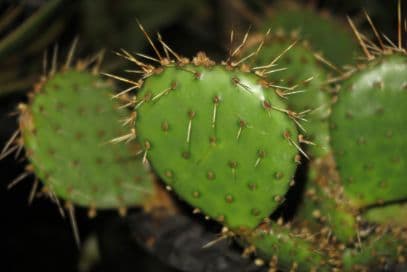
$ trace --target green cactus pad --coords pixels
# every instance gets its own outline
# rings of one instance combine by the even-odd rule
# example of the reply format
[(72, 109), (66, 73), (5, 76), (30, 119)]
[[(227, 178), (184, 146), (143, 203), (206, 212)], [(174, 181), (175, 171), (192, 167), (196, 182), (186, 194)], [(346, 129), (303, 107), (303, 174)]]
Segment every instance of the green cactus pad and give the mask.
[(357, 236), (357, 232), (358, 228), (357, 219), (358, 212), (352, 209), (343, 198), (341, 194), (341, 186), (338, 186), (338, 182), (337, 174), (334, 169), (332, 156), (327, 156), (322, 159), (318, 159), (311, 162), (308, 170), (308, 174), (304, 197), (294, 221), (298, 224), (308, 228), (313, 232), (317, 232), (322, 228), (329, 228), (336, 240), (345, 243), (352, 242)]
[(261, 226), (248, 236), (246, 236), (247, 242), (255, 247), (256, 255), (267, 261), (272, 268), (281, 270), (282, 271), (330, 271), (328, 261), (329, 259), (325, 251), (318, 249), (318, 248), (310, 234), (300, 234), (296, 233), (290, 228), (286, 226), (282, 226), (276, 223), (269, 223), (269, 224)]
[(322, 14), (310, 8), (294, 4), (287, 4), (287, 1), (282, 1), (283, 3), (278, 4), (271, 14), (265, 27), (267, 29), (271, 27), (275, 30), (281, 29), (286, 32), (298, 32), (301, 38), (309, 41), (315, 50), (322, 51), (325, 57), (330, 61), (339, 66), (351, 64), (355, 62), (355, 57), (360, 53), (359, 45), (355, 40), (351, 31), (347, 29), (346, 24), (338, 21), (327, 14)]
[(295, 145), (297, 140), (296, 128), (293, 121), (284, 113), (285, 105), (272, 88), (266, 86), (265, 81), (250, 73), (237, 70), (228, 66), (212, 65), (208, 66), (202, 65), (162, 66), (161, 71), (147, 78), (138, 94), (136, 129), (140, 143), (144, 143), (146, 155), (153, 167), (169, 186), (173, 188), (183, 199), (212, 218), (235, 230), (255, 227), (280, 205), (292, 179), (296, 168), (295, 160), (297, 152)]
[(401, 231), (403, 230), (391, 231), (379, 230), (379, 231), (370, 236), (368, 240), (362, 242), (362, 248), (356, 249), (346, 249), (343, 254), (342, 260), (343, 266), (343, 271), (380, 271), (384, 270), (389, 271), (402, 271), (390, 268), (398, 264), (405, 264), (407, 256), (405, 237), (401, 237)]
[(384, 56), (367, 64), (367, 66), (356, 73), (344, 82), (337, 102), (334, 106), (331, 118), (331, 128), (332, 146), (345, 193), (355, 207), (359, 207), (407, 198), (407, 187), (404, 180), (407, 175), (407, 158), (405, 152), (407, 148), (407, 126), (404, 118), (407, 114), (407, 59), (405, 55), (395, 54), (388, 56)]
[[(274, 69), (287, 68), (286, 70), (268, 74), (267, 79), (275, 84), (284, 88), (289, 88), (296, 84), (301, 84), (296, 90), (282, 90), (286, 93), (295, 92), (299, 92), (291, 95), (287, 95), (287, 101), (289, 108), (298, 112), (310, 111), (305, 118), (309, 121), (302, 124), (306, 132), (307, 138), (316, 144), (307, 148), (308, 153), (312, 156), (317, 157), (325, 155), (329, 150), (329, 127), (328, 118), (330, 111), (330, 100), (327, 91), (327, 85), (325, 83), (327, 79), (327, 73), (324, 69), (321, 64), (314, 56), (314, 54), (305, 41), (294, 46), (283, 55), (279, 61), (279, 66)], [(267, 40), (261, 50), (258, 54), (256, 60), (256, 65), (266, 65), (277, 56), (291, 45), (295, 41), (282, 37), (274, 36)]]
[(44, 182), (45, 186), (59, 197), (79, 205), (97, 208), (118, 208), (141, 204), (147, 197), (151, 196), (153, 187), (151, 177), (141, 162), (135, 155), (137, 149), (135, 145), (115, 145), (108, 142), (113, 138), (122, 135), (125, 131), (119, 121), (127, 116), (127, 111), (117, 109), (118, 105), (111, 97), (110, 91), (112, 86), (99, 78), (85, 71), (66, 70), (51, 76), (36, 89), (31, 97), (29, 105), (25, 107), (20, 118), (20, 126), (27, 155), (34, 169), (35, 174)]
[(363, 219), (369, 222), (385, 225), (404, 227), (407, 228), (407, 203), (403, 203), (399, 204), (393, 204), (386, 206), (382, 206), (371, 208), (363, 213)]

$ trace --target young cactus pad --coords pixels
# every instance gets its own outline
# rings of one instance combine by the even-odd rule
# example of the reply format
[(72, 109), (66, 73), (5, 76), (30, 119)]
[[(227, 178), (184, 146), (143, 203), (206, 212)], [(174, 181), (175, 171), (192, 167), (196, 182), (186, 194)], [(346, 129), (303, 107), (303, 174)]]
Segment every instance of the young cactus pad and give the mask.
[[(275, 72), (267, 74), (267, 79), (281, 89), (281, 96), (285, 96), (288, 106), (293, 110), (299, 112), (306, 112), (306, 119), (309, 121), (302, 123), (302, 127), (306, 131), (307, 137), (316, 145), (311, 145), (307, 150), (309, 155), (316, 157), (321, 157), (329, 152), (329, 129), (328, 116), (330, 112), (330, 100), (325, 83), (327, 79), (327, 73), (322, 65), (315, 56), (307, 42), (295, 43), (295, 40), (276, 35), (267, 39), (258, 54), (255, 61), (257, 65), (265, 65), (269, 64), (271, 59), (285, 51), (279, 61), (279, 66), (275, 68)], [(296, 84), (300, 84), (294, 89)]]
[(266, 81), (249, 72), (245, 72), (228, 65), (216, 65), (201, 52), (194, 59), (192, 64), (168, 64), (156, 69), (156, 73), (146, 78), (137, 96), (136, 108), (137, 114), (136, 129), (139, 141), (144, 145), (146, 157), (164, 181), (189, 203), (204, 212), (207, 216), (222, 222), (233, 230), (253, 228), (277, 208), (283, 200), (295, 172), (297, 155), (297, 137), (295, 124), (291, 119), (284, 103)]
[(407, 198), (407, 187), (404, 180), (407, 175), (407, 163), (405, 151), (407, 147), (407, 128), (405, 120), (407, 113), (407, 60), (406, 55), (396, 53), (392, 55), (379, 57), (377, 60), (369, 62), (366, 67), (355, 73), (352, 77), (345, 81), (338, 97), (338, 102), (334, 105), (331, 118), (332, 124), (331, 137), (336, 161), (346, 195), (356, 207), (364, 206)]
[(121, 208), (131, 205), (141, 204), (152, 192), (152, 179), (139, 158), (135, 160), (136, 145), (113, 144), (108, 141), (123, 133), (123, 128), (119, 122), (127, 113), (123, 110), (118, 110), (118, 105), (112, 100), (110, 91), (112, 86), (89, 72), (68, 69), (50, 76), (50, 78), (40, 84), (31, 95), (29, 104), (21, 106), (20, 127), (27, 156), (32, 165), (33, 171), (44, 183), (47, 188), (57, 196), (76, 204), (93, 208)]

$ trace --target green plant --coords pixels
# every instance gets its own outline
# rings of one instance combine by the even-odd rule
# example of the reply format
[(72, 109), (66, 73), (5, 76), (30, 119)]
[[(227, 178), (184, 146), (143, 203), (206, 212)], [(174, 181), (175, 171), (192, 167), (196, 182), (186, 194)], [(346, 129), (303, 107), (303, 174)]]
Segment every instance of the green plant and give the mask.
[[(210, 217), (222, 222), (233, 230), (253, 229), (281, 203), (292, 179), (296, 167), (297, 141), (295, 126), (290, 119), (293, 114), (289, 112), (273, 88), (264, 80), (248, 72), (242, 71), (230, 64), (217, 65), (200, 52), (190, 63), (182, 58), (182, 62), (171, 60), (165, 60), (166, 64), (156, 68), (150, 73), (144, 75), (145, 80), (137, 95), (135, 108), (137, 113), (136, 128), (138, 140), (144, 144), (145, 157), (149, 160), (156, 171), (181, 197)], [(248, 204), (256, 198), (256, 205)]]
[[(137, 156), (140, 150), (138, 143), (130, 143), (126, 145), (117, 145), (110, 141), (125, 130), (118, 121), (126, 118), (128, 113), (126, 109), (121, 108), (116, 100), (112, 100), (112, 84), (98, 76), (101, 54), (92, 69), (88, 67), (96, 60), (78, 61), (76, 67), (71, 67), (72, 56), (74, 50), (73, 46), (62, 69), (57, 72), (55, 53), (52, 67), (49, 74), (43, 76), (41, 80), (29, 95), (29, 104), (19, 104), (19, 129), (10, 140), (2, 152), (6, 155), (16, 150), (24, 149), (29, 163), (26, 167), (26, 172), (11, 183), (10, 188), (29, 174), (34, 174), (36, 178), (30, 197), (31, 202), (37, 189), (39, 179), (44, 185), (43, 190), (59, 205), (59, 199), (63, 199), (74, 225), (74, 204), (89, 208), (89, 217), (95, 217), (97, 209), (117, 209), (122, 216), (126, 213), (127, 207), (142, 206), (154, 197), (154, 177)], [(75, 224), (73, 231), (77, 232)]]
[(403, 119), (404, 113), (404, 108), (399, 106), (405, 95), (407, 70), (406, 57), (404, 53), (397, 53), (386, 56), (380, 56), (368, 63), (351, 77), (344, 82), (338, 98), (338, 102), (334, 105), (332, 115), (332, 144), (338, 169), (346, 195), (354, 206), (364, 207), (385, 202), (403, 199), (407, 197), (407, 189), (403, 184), (403, 177), (407, 175), (405, 157), (403, 152), (407, 147), (404, 137), (407, 133)]
[(329, 153), (329, 127), (328, 118), (330, 111), (330, 106), (329, 85), (325, 84), (328, 78), (328, 73), (323, 65), (315, 55), (307, 41), (301, 40), (296, 36), (290, 37), (279, 33), (275, 34), (271, 33), (265, 37), (259, 36), (253, 36), (252, 40), (257, 41), (264, 40), (263, 46), (257, 53), (253, 61), (256, 66), (268, 65), (273, 58), (279, 57), (278, 64), (270, 73), (264, 75), (275, 87), (279, 92), (279, 96), (285, 100), (289, 108), (297, 112), (303, 113), (306, 121), (301, 123), (299, 132), (305, 134), (310, 141), (304, 139), (299, 143), (308, 145), (305, 149), (310, 157), (321, 157)]
[(267, 28), (271, 27), (276, 30), (287, 33), (297, 33), (301, 38), (309, 41), (314, 49), (321, 52), (326, 58), (336, 65), (340, 66), (352, 64), (359, 53), (358, 45), (353, 37), (351, 32), (346, 28), (346, 24), (338, 19), (333, 18), (333, 16), (326, 12), (325, 13), (318, 11), (313, 8), (301, 5), (293, 1), (278, 1), (270, 10), (270, 14), (268, 14), (266, 21), (263, 25)]

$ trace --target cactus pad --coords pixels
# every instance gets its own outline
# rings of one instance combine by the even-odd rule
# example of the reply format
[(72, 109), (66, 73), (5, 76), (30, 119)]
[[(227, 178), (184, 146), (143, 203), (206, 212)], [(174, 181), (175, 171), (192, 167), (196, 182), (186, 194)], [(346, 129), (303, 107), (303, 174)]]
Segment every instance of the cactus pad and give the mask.
[(148, 172), (144, 167), (140, 159), (134, 159), (137, 148), (133, 145), (114, 145), (108, 141), (124, 132), (119, 120), (126, 117), (127, 112), (118, 110), (115, 102), (111, 99), (110, 90), (112, 86), (99, 78), (85, 71), (68, 70), (57, 73), (38, 86), (31, 97), (29, 105), (25, 106), (20, 117), (20, 127), (27, 156), (33, 167), (35, 173), (44, 183), (46, 187), (60, 197), (75, 204), (97, 208), (117, 208), (140, 204), (152, 193), (152, 181)]
[(346, 24), (340, 22), (328, 14), (323, 14), (311, 8), (305, 7), (291, 3), (287, 4), (287, 1), (280, 1), (276, 9), (274, 9), (268, 21), (266, 28), (280, 29), (287, 32), (297, 32), (301, 38), (309, 41), (315, 50), (321, 51), (327, 59), (340, 66), (346, 65), (354, 63), (355, 58), (360, 51), (358, 43), (355, 40), (350, 30), (346, 29)]
[(368, 63), (367, 67), (357, 72), (343, 84), (337, 103), (333, 107), (331, 130), (332, 143), (339, 172), (346, 196), (350, 199), (354, 206), (359, 207), (407, 198), (407, 188), (405, 184), (405, 178), (407, 174), (407, 158), (405, 152), (407, 148), (407, 127), (404, 119), (407, 113), (407, 67), (406, 56), (401, 54), (395, 54), (388, 56), (383, 56), (376, 60)]
[(405, 264), (407, 256), (405, 230), (397, 229), (389, 230), (385, 228), (377, 228), (373, 234), (369, 236), (367, 240), (361, 242), (361, 248), (347, 249), (343, 252), (342, 263), (343, 261), (343, 271), (403, 271), (396, 269), (396, 265)]
[[(326, 255), (327, 249), (321, 250), (318, 248), (315, 237), (308, 233), (299, 233), (287, 226), (283, 226), (276, 223), (269, 223), (258, 227), (253, 233), (246, 237), (247, 241), (254, 247), (257, 255), (267, 261), (272, 269), (287, 271), (330, 271), (328, 263), (327, 265), (328, 256)], [(323, 242), (319, 245), (322, 246)]]
[(386, 206), (382, 206), (371, 208), (363, 213), (363, 218), (367, 221), (374, 223), (393, 226), (398, 226), (407, 228), (407, 203), (406, 202), (398, 204), (393, 204)]
[(146, 79), (138, 94), (136, 129), (140, 143), (144, 144), (145, 154), (158, 174), (186, 201), (212, 218), (235, 230), (255, 227), (281, 203), (293, 177), (296, 166), (296, 146), (297, 137), (295, 125), (285, 111), (285, 105), (266, 81), (248, 72), (243, 72), (225, 65), (214, 65), (208, 60), (199, 63), (195, 62), (207, 58), (200, 54), (194, 60), (194, 65), (163, 66), (160, 71)]
[[(327, 74), (319, 61), (314, 56), (314, 54), (307, 42), (301, 42), (296, 44), (292, 47), (283, 55), (279, 61), (279, 67), (287, 69), (277, 72), (268, 74), (267, 79), (282, 88), (282, 95), (286, 94), (287, 102), (290, 109), (300, 112), (308, 112), (305, 118), (309, 121), (302, 124), (306, 132), (307, 138), (316, 144), (311, 146), (307, 150), (310, 155), (314, 157), (322, 156), (329, 151), (329, 130), (328, 117), (330, 110), (330, 101), (325, 83), (327, 79)], [(278, 55), (294, 43), (294, 40), (276, 35), (268, 39), (258, 54), (256, 60), (256, 65), (267, 65), (274, 57)], [(291, 90), (295, 84), (301, 84), (295, 90)]]

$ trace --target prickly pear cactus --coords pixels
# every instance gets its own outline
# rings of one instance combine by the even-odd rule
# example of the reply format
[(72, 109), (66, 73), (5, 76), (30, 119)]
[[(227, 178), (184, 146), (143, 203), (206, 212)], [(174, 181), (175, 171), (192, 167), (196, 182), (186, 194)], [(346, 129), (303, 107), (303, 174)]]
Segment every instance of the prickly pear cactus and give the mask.
[(283, 35), (275, 35), (271, 34), (271, 37), (267, 37), (263, 46), (256, 56), (256, 65), (268, 65), (272, 59), (282, 54), (278, 62), (280, 64), (274, 68), (275, 72), (267, 74), (267, 79), (274, 84), (280, 89), (280, 95), (285, 98), (289, 107), (296, 112), (306, 112), (305, 118), (308, 120), (302, 123), (302, 134), (306, 133), (307, 137), (314, 144), (307, 146), (307, 153), (313, 157), (321, 157), (325, 155), (329, 152), (329, 127), (328, 118), (330, 111), (330, 99), (328, 94), (327, 77), (327, 73), (324, 68), (315, 56), (307, 41), (297, 42), (295, 37), (288, 38)]
[(284, 226), (277, 223), (268, 223), (260, 226), (246, 237), (247, 241), (254, 246), (253, 250), (256, 252), (257, 256), (262, 258), (267, 261), (271, 269), (286, 271), (329, 271), (333, 261), (327, 256), (329, 244), (324, 243), (309, 232), (301, 232), (293, 228), (288, 225)]
[(357, 235), (358, 225), (357, 219), (358, 211), (347, 205), (341, 196), (340, 190), (340, 186), (337, 186), (333, 179), (330, 178), (332, 175), (324, 170), (314, 166), (312, 162), (305, 190), (305, 195), (295, 219), (298, 224), (310, 229), (313, 232), (317, 232), (324, 228), (329, 228), (333, 236), (339, 241), (346, 243), (352, 242)]
[(385, 225), (396, 226), (407, 228), (407, 203), (404, 202), (400, 204), (396, 203), (386, 206), (373, 207), (363, 212), (363, 218), (368, 221), (373, 223)]
[(331, 118), (332, 127), (331, 132), (332, 142), (335, 158), (345, 192), (353, 206), (360, 207), (407, 198), (407, 188), (404, 181), (407, 174), (407, 161), (404, 152), (407, 148), (407, 129), (404, 119), (406, 109), (403, 105), (407, 102), (406, 92), (407, 86), (407, 70), (406, 55), (396, 53), (388, 56), (382, 56), (375, 60), (368, 63), (366, 67), (362, 68), (344, 83), (339, 94), (338, 101), (334, 106)]
[(123, 128), (118, 121), (126, 117), (127, 113), (123, 110), (119, 110), (116, 102), (112, 100), (110, 91), (112, 86), (99, 77), (84, 70), (67, 69), (52, 75), (37, 86), (31, 95), (29, 105), (21, 105), (20, 128), (23, 142), (32, 170), (43, 182), (47, 189), (57, 196), (67, 201), (93, 209), (100, 208), (118, 208), (122, 210), (129, 205), (139, 205), (152, 195), (152, 179), (140, 160), (135, 157), (138, 150), (137, 145), (114, 145), (108, 141), (123, 133)]
[(196, 56), (191, 64), (165, 65), (156, 69), (155, 73), (146, 79), (137, 96), (136, 109), (137, 115), (136, 128), (138, 140), (144, 145), (145, 155), (156, 171), (164, 180), (173, 189), (185, 200), (208, 216), (223, 223), (233, 230), (253, 229), (281, 203), (293, 177), (296, 166), (297, 152), (297, 137), (296, 128), (284, 103), (266, 81), (252, 74), (227, 65), (216, 65), (202, 53)]
[(348, 65), (355, 62), (355, 58), (360, 52), (357, 41), (355, 41), (351, 31), (346, 28), (346, 23), (342, 23), (337, 19), (332, 18), (328, 13), (319, 12), (314, 9), (309, 7), (305, 7), (291, 1), (279, 1), (270, 12), (269, 19), (270, 23), (266, 24), (266, 28), (271, 27), (275, 29), (290, 33), (297, 32), (301, 38), (309, 41), (315, 50), (321, 51), (327, 59), (339, 66)]
[(393, 229), (393, 230), (381, 227), (378, 227), (368, 239), (361, 241), (357, 248), (346, 248), (342, 257), (342, 267), (343, 271), (370, 271), (382, 268), (383, 270), (390, 271), (403, 271), (396, 268), (399, 265), (405, 264), (407, 255), (406, 248), (406, 244), (407, 242), (405, 234), (401, 229)]

